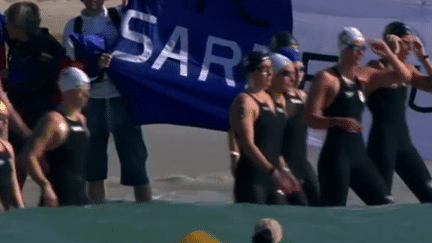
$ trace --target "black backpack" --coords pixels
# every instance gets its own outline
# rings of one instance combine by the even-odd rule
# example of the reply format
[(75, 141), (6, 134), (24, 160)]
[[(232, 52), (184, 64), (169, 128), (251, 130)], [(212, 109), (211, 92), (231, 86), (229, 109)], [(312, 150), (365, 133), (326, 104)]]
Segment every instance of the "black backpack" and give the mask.
[[(121, 18), (116, 8), (112, 7), (107, 9), (108, 11), (108, 15), (111, 20), (118, 30), (120, 28), (121, 22)], [(75, 18), (74, 23), (74, 32), (78, 34), (82, 34), (83, 21), (81, 17), (82, 16), (79, 16)], [(103, 74), (99, 76), (94, 80), (92, 80), (91, 84), (93, 84), (97, 83), (101, 81), (103, 77)]]

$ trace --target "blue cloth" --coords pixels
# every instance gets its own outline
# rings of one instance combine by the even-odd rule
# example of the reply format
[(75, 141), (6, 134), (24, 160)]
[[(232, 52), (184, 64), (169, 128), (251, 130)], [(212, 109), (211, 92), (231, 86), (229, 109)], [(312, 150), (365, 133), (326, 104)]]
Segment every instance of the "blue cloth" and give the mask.
[[(229, 0), (209, 1), (130, 0), (123, 21), (120, 39), (113, 53), (114, 58), (109, 72), (117, 87), (128, 100), (133, 116), (138, 124), (168, 123), (220, 130), (227, 130), (229, 126), (229, 108), (234, 98), (246, 86), (241, 71), (241, 57), (255, 49), (265, 49), (273, 35), (280, 30), (292, 31), (292, 12), (290, 0), (246, 1), (233, 1)], [(162, 56), (167, 53), (174, 53), (164, 60)], [(181, 54), (185, 60), (179, 61)], [(181, 62), (185, 64), (181, 72)], [(209, 70), (208, 76), (204, 71)], [(206, 63), (206, 59), (213, 62)]]
[(301, 61), (300, 53), (294, 49), (285, 47), (286, 48), (280, 48), (282, 49), (278, 52), (281, 54), (285, 56), (290, 59), (290, 60), (294, 62)]
[(145, 168), (145, 164), (147, 157), (147, 150), (144, 143), (140, 126), (134, 126), (133, 122), (126, 108), (123, 100), (119, 98), (113, 99), (89, 99), (87, 107), (87, 124), (91, 135), (89, 153), (86, 165), (87, 181), (97, 181), (107, 179), (108, 165), (108, 161), (107, 152), (109, 133), (113, 134), (115, 145), (119, 158), (121, 166), (121, 184), (134, 186), (137, 185), (145, 185), (149, 183), (148, 175)]
[(105, 41), (104, 37), (102, 35), (94, 34), (80, 34), (74, 33), (69, 36), (74, 45), (75, 55), (75, 59), (80, 60), (86, 60), (87, 64), (86, 71), (90, 78), (98, 77), (103, 74), (103, 70), (99, 69), (98, 64), (98, 60), (101, 54), (106, 50)]

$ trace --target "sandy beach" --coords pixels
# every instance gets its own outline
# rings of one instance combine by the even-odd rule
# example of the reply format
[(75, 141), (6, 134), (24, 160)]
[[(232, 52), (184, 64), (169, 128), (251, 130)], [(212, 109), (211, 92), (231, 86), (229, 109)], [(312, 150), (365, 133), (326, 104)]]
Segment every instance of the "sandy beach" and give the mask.
[[(156, 198), (160, 195), (175, 191), (181, 191), (186, 195), (192, 195), (197, 191), (215, 191), (232, 200), (232, 185), (233, 179), (229, 171), (229, 162), (227, 142), (225, 132), (214, 131), (196, 128), (168, 125), (148, 125), (143, 127), (143, 135), (146, 142), (149, 155), (147, 166), (153, 189), (153, 193)], [(78, 0), (68, 0), (46, 1), (35, 1), (41, 7), (42, 26), (49, 28), (51, 33), (59, 39), (62, 35), (63, 29), (67, 21), (71, 18), (78, 15), (83, 7), (82, 3)], [(109, 199), (133, 200), (133, 189), (119, 185), (119, 163), (112, 139), (109, 144), (109, 153), (110, 163), (109, 178), (107, 183)], [(418, 203), (398, 177), (395, 180), (393, 193), (398, 203)], [(24, 194), (27, 207), (36, 207), (39, 195), (39, 189), (29, 177), (25, 187)], [(191, 185), (183, 183), (176, 183), (175, 180), (185, 180), (190, 179), (199, 180), (200, 178), (209, 183)], [(308, 152), (310, 160), (315, 167), (319, 151), (315, 149)], [(350, 191), (349, 205), (363, 205), (361, 201)], [(0, 12), (8, 8), (14, 1), (1, 0), (0, 5)], [(106, 0), (106, 6), (114, 6), (120, 4), (121, 0)], [(174, 183), (167, 183), (164, 179), (169, 178)], [(431, 163), (427, 162), (427, 166), (431, 170)], [(209, 188), (202, 188), (207, 184)]]

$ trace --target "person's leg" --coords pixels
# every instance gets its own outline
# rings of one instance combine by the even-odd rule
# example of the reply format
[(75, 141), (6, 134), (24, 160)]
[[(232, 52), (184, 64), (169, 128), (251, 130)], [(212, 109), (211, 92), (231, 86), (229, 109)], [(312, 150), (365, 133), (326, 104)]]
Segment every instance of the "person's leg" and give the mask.
[(291, 205), (302, 206), (309, 206), (309, 203), (306, 195), (303, 188), (302, 189), (302, 190), (291, 195), (286, 196), (286, 198), (287, 204)]
[(106, 101), (102, 99), (90, 99), (87, 106), (87, 122), (90, 133), (90, 143), (89, 152), (86, 164), (86, 169), (89, 191), (89, 195), (91, 203), (101, 203), (106, 199), (105, 184), (104, 180), (107, 178), (108, 168), (108, 158), (107, 151), (109, 134), (106, 122)]
[(305, 161), (305, 165), (306, 169), (307, 172), (305, 177), (303, 178), (304, 182), (302, 185), (303, 190), (306, 196), (309, 203), (309, 206), (321, 206), (320, 195), (319, 183), (317, 175), (315, 171), (309, 162), (310, 161)]
[(376, 129), (374, 129), (369, 136), (367, 151), (369, 157), (373, 162), (379, 171), (385, 181), (386, 185), (389, 190), (389, 193), (391, 193), (392, 184), (393, 180), (396, 163), (396, 153), (398, 152), (397, 137), (380, 131)]
[(147, 175), (145, 163), (147, 159), (147, 150), (143, 138), (141, 127), (134, 124), (133, 120), (129, 113), (123, 100), (117, 99), (110, 102), (110, 108), (112, 115), (112, 132), (114, 137), (115, 145), (119, 158), (121, 166), (121, 185), (134, 186), (135, 198), (137, 202), (149, 202), (152, 196), (148, 177)]
[(398, 159), (396, 163), (396, 171), (401, 178), (421, 203), (432, 203), (432, 181), (431, 176), (421, 156), (418, 152), (413, 145), (405, 147), (405, 150), (400, 153)]
[(97, 181), (89, 181), (88, 184), (89, 188), (88, 193), (89, 191), (89, 197), (92, 204), (99, 204), (104, 202), (106, 197), (106, 191), (105, 184), (105, 180), (101, 180)]
[[(349, 187), (350, 175), (350, 162), (348, 158), (342, 154), (340, 150), (337, 148), (337, 144), (330, 144), (326, 144), (321, 153), (318, 163), (318, 176), (320, 185), (321, 193), (322, 206), (345, 206), (347, 201)], [(329, 147), (327, 149), (326, 145)]]
[(144, 184), (146, 185), (142, 185), (134, 186), (134, 195), (137, 203), (138, 202), (150, 202), (152, 198), (152, 196), (150, 184)]
[(16, 134), (13, 130), (9, 130), (9, 134), (8, 139), (9, 141), (12, 145), (14, 149), (16, 155), (17, 155), (15, 159), (15, 165), (18, 182), (19, 185), (22, 192), (28, 174), (27, 171), (25, 164), (22, 160), (20, 154), (23, 149), (24, 143), (17, 133)]
[(2, 205), (3, 205), (5, 210), (8, 210), (11, 205), (12, 205), (11, 195), (10, 184), (10, 179), (12, 171), (11, 166), (8, 160), (1, 159), (0, 162), (0, 201)]
[(351, 172), (351, 181), (350, 183), (353, 190), (367, 205), (377, 205), (390, 204), (394, 202), (387, 187), (385, 181), (380, 173), (371, 160), (366, 157), (362, 157), (365, 159), (357, 161), (353, 164)]

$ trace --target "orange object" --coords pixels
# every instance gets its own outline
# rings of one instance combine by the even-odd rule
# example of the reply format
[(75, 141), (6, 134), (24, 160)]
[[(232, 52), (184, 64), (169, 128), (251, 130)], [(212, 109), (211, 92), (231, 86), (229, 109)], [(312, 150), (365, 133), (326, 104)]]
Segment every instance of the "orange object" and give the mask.
[(212, 234), (204, 230), (196, 230), (186, 235), (182, 241), (179, 243), (222, 243), (222, 241)]

